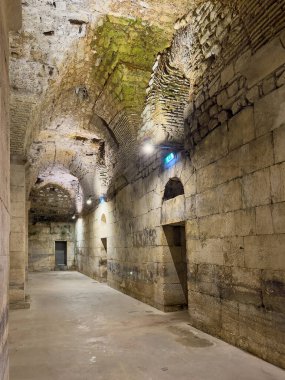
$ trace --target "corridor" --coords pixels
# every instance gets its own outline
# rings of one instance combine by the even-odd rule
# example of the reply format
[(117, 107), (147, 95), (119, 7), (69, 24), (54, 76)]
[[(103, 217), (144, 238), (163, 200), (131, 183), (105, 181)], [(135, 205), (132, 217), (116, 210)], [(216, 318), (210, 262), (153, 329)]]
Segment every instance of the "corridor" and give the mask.
[(30, 310), (15, 310), (10, 312), (10, 380), (170, 380), (185, 380), (284, 380), (284, 371), (230, 345), (197, 330), (188, 325), (188, 312), (164, 313), (112, 289), (105, 284), (101, 284), (77, 272), (30, 273), (29, 290), (32, 300)]

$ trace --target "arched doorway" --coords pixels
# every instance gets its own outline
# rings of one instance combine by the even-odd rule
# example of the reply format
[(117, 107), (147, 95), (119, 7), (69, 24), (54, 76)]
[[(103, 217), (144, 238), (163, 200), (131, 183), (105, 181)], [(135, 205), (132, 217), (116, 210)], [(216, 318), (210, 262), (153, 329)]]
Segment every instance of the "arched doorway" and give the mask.
[(184, 194), (184, 188), (182, 183), (178, 178), (174, 177), (169, 180), (165, 187), (163, 198), (163, 212), (162, 219), (163, 229), (167, 246), (166, 247), (165, 267), (166, 269), (164, 273), (165, 287), (164, 292), (165, 310), (175, 310), (187, 307), (188, 303), (187, 265), (186, 244), (185, 228), (184, 205), (185, 201)]

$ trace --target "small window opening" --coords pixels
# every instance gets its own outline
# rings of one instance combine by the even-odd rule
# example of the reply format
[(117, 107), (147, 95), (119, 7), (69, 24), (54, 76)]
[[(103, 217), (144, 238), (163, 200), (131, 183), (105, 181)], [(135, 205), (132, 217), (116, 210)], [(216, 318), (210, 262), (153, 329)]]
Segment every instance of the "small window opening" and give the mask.
[(171, 178), (166, 185), (163, 199), (164, 201), (172, 199), (176, 197), (184, 194), (184, 189), (183, 185), (179, 179), (177, 178)]

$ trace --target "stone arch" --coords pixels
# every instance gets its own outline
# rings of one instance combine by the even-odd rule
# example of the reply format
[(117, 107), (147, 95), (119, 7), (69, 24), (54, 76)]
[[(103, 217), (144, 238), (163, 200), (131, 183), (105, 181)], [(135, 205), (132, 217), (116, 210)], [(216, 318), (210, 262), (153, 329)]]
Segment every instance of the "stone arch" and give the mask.
[(39, 222), (60, 221), (62, 222), (69, 221), (76, 211), (76, 202), (75, 195), (71, 189), (67, 189), (59, 184), (57, 183), (50, 182), (35, 188), (31, 191), (30, 198), (31, 203), (30, 216), (30, 220), (34, 223)]
[(181, 181), (178, 177), (174, 177), (170, 179), (169, 180), (166, 185), (164, 190), (163, 201), (166, 201), (178, 197), (176, 196), (184, 195), (184, 187)]
[(101, 222), (105, 224), (107, 223), (106, 215), (103, 213), (101, 217)]

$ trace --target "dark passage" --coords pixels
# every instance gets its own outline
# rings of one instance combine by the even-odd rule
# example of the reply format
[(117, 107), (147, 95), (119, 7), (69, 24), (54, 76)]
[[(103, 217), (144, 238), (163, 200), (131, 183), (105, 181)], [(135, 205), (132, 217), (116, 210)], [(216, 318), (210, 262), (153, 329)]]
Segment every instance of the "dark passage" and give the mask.
[(55, 263), (56, 267), (63, 267), (67, 265), (67, 242), (65, 241), (56, 241), (55, 244)]
[(164, 226), (164, 231), (169, 248), (169, 250), (171, 257), (169, 257), (168, 269), (166, 273), (165, 279), (167, 286), (168, 291), (166, 295), (166, 299), (168, 306), (186, 307), (188, 304), (188, 295), (187, 272), (186, 240), (185, 237), (185, 227), (182, 223), (181, 225), (168, 225)]

